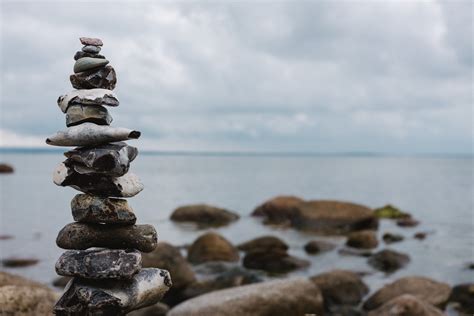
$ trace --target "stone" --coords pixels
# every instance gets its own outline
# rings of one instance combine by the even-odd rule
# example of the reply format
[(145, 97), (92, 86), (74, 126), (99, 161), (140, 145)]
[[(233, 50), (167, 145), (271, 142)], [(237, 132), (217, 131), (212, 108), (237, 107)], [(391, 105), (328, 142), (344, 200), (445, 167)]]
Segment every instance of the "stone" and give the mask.
[(416, 233), (412, 236), (416, 239), (420, 240), (424, 240), (426, 238), (427, 234), (426, 232), (418, 232)]
[(311, 281), (301, 278), (292, 278), (247, 285), (211, 292), (186, 301), (171, 309), (167, 316), (200, 316), (204, 315), (213, 316), (226, 316), (235, 315), (258, 316), (283, 315), (288, 316), (315, 315), (323, 315), (323, 299), (320, 290)]
[(249, 252), (259, 250), (281, 250), (286, 251), (289, 247), (285, 242), (278, 238), (274, 236), (262, 236), (243, 243), (237, 246), (238, 249), (242, 251)]
[(97, 146), (112, 142), (116, 142), (140, 138), (141, 132), (125, 128), (118, 128), (114, 127), (97, 125), (92, 123), (84, 123), (77, 126), (68, 127), (65, 131), (59, 131), (45, 140), (47, 144), (55, 146), (86, 146), (90, 147)]
[(74, 105), (68, 107), (66, 114), (66, 126), (68, 127), (77, 125), (88, 122), (93, 123), (99, 125), (110, 125), (113, 119), (112, 118), (105, 107), (101, 106), (91, 105), (93, 106)]
[(359, 231), (353, 232), (348, 235), (348, 238), (346, 244), (347, 246), (355, 248), (370, 249), (376, 248), (378, 246), (378, 242), (376, 232), (371, 230), (362, 230), (364, 231)]
[(59, 233), (56, 240), (57, 246), (64, 249), (71, 249), (84, 250), (93, 247), (99, 247), (117, 249), (136, 249), (145, 252), (150, 252), (154, 250), (157, 244), (157, 233), (153, 226), (149, 225), (142, 225), (124, 226), (77, 223), (70, 223), (63, 228)]
[(11, 315), (14, 316), (28, 316), (32, 315), (39, 316), (50, 316), (51, 314), (52, 307), (57, 298), (56, 294), (51, 290), (46, 288), (34, 287), (23, 285), (8, 285), (0, 287), (0, 314), (7, 316)]
[(404, 239), (403, 235), (390, 233), (384, 233), (383, 237), (381, 238), (383, 239), (385, 243), (389, 244), (397, 242), (403, 241)]
[(12, 173), (14, 172), (14, 168), (10, 165), (2, 163), (0, 163), (0, 173)]
[(397, 219), (410, 217), (411, 215), (407, 213), (403, 212), (399, 209), (390, 204), (388, 204), (382, 207), (374, 209), (374, 215), (379, 218), (392, 219)]
[(424, 277), (404, 277), (384, 286), (369, 297), (363, 306), (365, 310), (374, 310), (391, 300), (404, 294), (408, 294), (412, 295), (418, 299), (426, 302), (432, 305), (443, 308), (450, 297), (451, 287), (447, 284), (443, 283)]
[(111, 224), (132, 225), (136, 223), (136, 216), (126, 200), (122, 199), (109, 198), (85, 194), (78, 194), (72, 199), (71, 204), (72, 214), (75, 221), (86, 223), (100, 223)]
[(67, 113), (68, 108), (72, 105), (80, 105), (87, 106), (85, 105), (108, 106), (115, 107), (119, 105), (119, 101), (117, 97), (113, 91), (106, 89), (97, 88), (85, 90), (85, 89), (78, 90), (74, 90), (69, 93), (62, 95), (58, 98), (57, 103), (63, 113)]
[(100, 46), (89, 45), (85, 45), (82, 49), (83, 52), (94, 54), (98, 54), (100, 52), (101, 48)]
[(398, 252), (393, 250), (386, 249), (378, 252), (369, 257), (368, 262), (371, 266), (378, 270), (388, 273), (392, 273), (401, 268), (407, 265), (410, 260), (409, 256), (406, 254)]
[(0, 240), (9, 240), (14, 238), (14, 236), (13, 235), (3, 234), (1, 235), (0, 236)]
[(67, 157), (65, 165), (74, 169), (77, 173), (84, 174), (98, 173), (105, 174), (114, 177), (119, 177), (125, 175), (129, 170), (130, 164), (136, 157), (138, 155), (138, 151), (136, 147), (130, 146), (123, 142), (118, 142), (91, 148), (76, 148), (63, 154)]
[(95, 38), (84, 37), (80, 37), (80, 42), (84, 45), (102, 46), (103, 46), (103, 43), (101, 39)]
[(234, 262), (239, 260), (239, 254), (237, 249), (228, 241), (220, 235), (214, 232), (209, 232), (202, 235), (194, 241), (188, 250), (187, 258), (189, 262), (194, 263), (202, 263), (210, 261), (223, 261)]
[(73, 250), (64, 252), (60, 257), (56, 263), (55, 268), (58, 275), (84, 278), (91, 279), (129, 279), (141, 269), (141, 253), (136, 250), (122, 250), (100, 249), (91, 249), (89, 250)]
[(38, 259), (32, 258), (23, 258), (11, 257), (13, 258), (9, 258), (3, 259), (1, 260), (2, 266), (12, 268), (28, 267), (29, 266), (36, 265), (39, 261)]
[(252, 216), (264, 217), (266, 222), (266, 223), (279, 225), (282, 224), (287, 224), (294, 216), (297, 211), (297, 206), (305, 201), (304, 200), (294, 196), (278, 196), (269, 200), (259, 206), (253, 211)]
[(394, 298), (375, 310), (369, 312), (367, 316), (441, 316), (445, 315), (442, 311), (413, 296), (409, 294), (405, 294)]
[(330, 242), (318, 240), (313, 240), (309, 241), (305, 244), (304, 249), (308, 254), (316, 254), (329, 251), (334, 249), (337, 246), (335, 244)]
[(181, 222), (192, 222), (197, 224), (201, 227), (215, 227), (227, 225), (230, 223), (239, 219), (239, 215), (235, 213), (222, 208), (220, 208), (204, 204), (197, 204), (195, 205), (189, 205), (180, 207), (173, 211), (170, 218), (172, 221)]
[(263, 270), (270, 273), (285, 273), (304, 268), (308, 267), (311, 263), (309, 261), (302, 259), (289, 255), (286, 251), (275, 249), (271, 250), (257, 250), (252, 252), (248, 252), (245, 256), (243, 260), (243, 266), (249, 269)]
[(113, 67), (109, 65), (107, 66), (90, 70), (70, 75), (70, 81), (73, 87), (77, 89), (90, 89), (99, 88), (112, 90), (115, 88), (117, 81), (116, 73)]
[(84, 57), (77, 60), (76, 61), (73, 68), (74, 73), (78, 73), (97, 68), (102, 67), (108, 64), (110, 62), (106, 59), (89, 57)]
[(396, 222), (397, 225), (401, 227), (414, 227), (419, 225), (419, 221), (410, 217), (406, 218), (398, 219)]
[(459, 310), (463, 313), (470, 315), (474, 314), (474, 283), (463, 283), (465, 284), (460, 284), (453, 287), (449, 300), (451, 302), (455, 302), (459, 304)]
[(140, 309), (135, 311), (130, 312), (127, 316), (166, 316), (166, 315), (170, 309), (168, 305), (161, 303), (156, 303), (156, 304), (146, 307)]
[(136, 175), (132, 173), (128, 173), (121, 177), (113, 178), (103, 174), (92, 173), (90, 174), (82, 174), (78, 173), (70, 167), (68, 167), (62, 162), (55, 170), (53, 176), (53, 182), (59, 186), (69, 186), (81, 192), (104, 197), (132, 197), (134, 196), (143, 190), (144, 186)]
[(54, 307), (55, 314), (59, 316), (66, 315), (124, 315), (131, 311), (155, 304), (161, 299), (171, 286), (171, 280), (167, 271), (158, 269), (148, 268), (141, 270), (130, 279), (126, 280), (94, 280), (75, 278), (68, 284), (63, 295)]
[(343, 270), (334, 270), (311, 277), (310, 279), (313, 283), (318, 286), (322, 293), (326, 310), (331, 310), (333, 306), (344, 305), (358, 305), (369, 291), (368, 286), (364, 283), (359, 275), (351, 271)]
[(83, 52), (81, 49), (81, 51), (77, 51), (74, 56), (74, 60), (77, 60), (84, 57), (89, 57), (105, 59), (105, 56), (99, 54), (95, 54)]

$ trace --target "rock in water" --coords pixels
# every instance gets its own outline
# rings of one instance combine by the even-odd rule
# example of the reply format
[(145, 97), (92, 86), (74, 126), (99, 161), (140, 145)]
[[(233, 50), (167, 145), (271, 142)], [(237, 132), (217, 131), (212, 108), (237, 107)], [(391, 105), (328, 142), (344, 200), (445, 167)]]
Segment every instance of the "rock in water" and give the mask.
[(102, 106), (93, 105), (89, 106), (78, 105), (74, 105), (68, 107), (66, 114), (66, 126), (69, 127), (77, 125), (88, 122), (93, 123), (99, 125), (110, 125), (113, 119), (109, 114), (106, 108)]
[(74, 220), (78, 222), (91, 223), (119, 224), (128, 225), (133, 225), (136, 221), (136, 216), (126, 200), (122, 199), (108, 198), (85, 194), (78, 194), (72, 199), (71, 204), (72, 213)]
[(91, 279), (129, 279), (141, 269), (141, 252), (134, 250), (121, 250), (99, 249), (94, 249), (90, 250), (77, 250), (67, 251), (61, 255), (55, 266), (57, 275), (77, 277)]
[(105, 59), (89, 57), (84, 57), (79, 59), (75, 62), (74, 67), (73, 69), (74, 73), (78, 73), (105, 66), (109, 63), (109, 61)]
[(368, 313), (368, 316), (405, 316), (409, 315), (418, 316), (441, 316), (445, 315), (442, 311), (419, 299), (409, 294), (403, 294), (403, 295), (396, 297), (377, 309)]
[(100, 52), (101, 48), (100, 46), (88, 45), (87, 45), (82, 48), (83, 53), (84, 52), (94, 54), (98, 54)]
[(362, 230), (364, 231), (359, 231), (353, 232), (348, 235), (348, 239), (345, 245), (355, 248), (370, 249), (375, 248), (378, 246), (378, 242), (376, 232), (371, 230)]
[(82, 174), (97, 173), (102, 173), (114, 177), (121, 177), (129, 171), (130, 162), (134, 160), (138, 154), (137, 148), (130, 146), (123, 142), (119, 142), (92, 148), (87, 148), (79, 147), (65, 153), (64, 155), (68, 158), (64, 165), (69, 167), (73, 167), (75, 171)]
[(70, 223), (63, 228), (59, 233), (56, 240), (58, 247), (65, 249), (73, 249), (84, 250), (93, 247), (99, 247), (115, 249), (128, 249), (133, 248), (145, 252), (150, 252), (154, 250), (157, 244), (157, 233), (153, 226), (149, 225), (142, 225), (124, 226), (78, 223)]
[(336, 248), (337, 245), (331, 242), (329, 242), (321, 240), (312, 240), (305, 244), (304, 249), (308, 254), (316, 254), (329, 251), (335, 248)]
[(12, 173), (14, 172), (14, 168), (10, 165), (2, 163), (0, 163), (0, 173)]
[(172, 285), (171, 280), (167, 271), (153, 268), (143, 269), (128, 280), (91, 280), (74, 278), (67, 286), (63, 295), (54, 308), (55, 315), (123, 315), (131, 311), (147, 306), (155, 304), (159, 301)]
[(180, 207), (175, 210), (170, 217), (172, 221), (183, 222), (192, 222), (196, 223), (200, 226), (205, 227), (216, 227), (226, 225), (230, 223), (239, 219), (239, 215), (233, 212), (220, 208), (204, 204), (198, 204), (196, 205), (189, 205)]
[(81, 51), (77, 51), (75, 55), (74, 56), (74, 60), (77, 60), (84, 57), (89, 57), (105, 59), (105, 56), (98, 54), (94, 54), (88, 53)]
[(139, 139), (141, 132), (125, 128), (119, 128), (107, 126), (102, 126), (91, 123), (84, 123), (77, 126), (70, 127), (63, 131), (59, 131), (45, 140), (47, 144), (55, 146), (94, 146), (106, 144), (106, 143), (122, 141), (132, 139)]
[(224, 261), (233, 262), (239, 260), (239, 255), (238, 251), (232, 244), (219, 234), (213, 232), (209, 232), (202, 235), (194, 241), (188, 250), (188, 260), (192, 263), (202, 263), (210, 261)]
[(105, 67), (70, 75), (70, 81), (73, 87), (77, 89), (88, 89), (99, 88), (113, 90), (117, 82), (116, 73), (113, 67), (109, 65)]
[(102, 46), (103, 46), (103, 43), (101, 39), (95, 38), (84, 37), (80, 37), (80, 42), (84, 45)]
[(74, 90), (67, 94), (60, 96), (57, 101), (58, 105), (63, 113), (66, 113), (69, 106), (74, 105), (93, 105), (112, 106), (114, 107), (119, 105), (119, 101), (117, 97), (113, 91), (106, 89), (91, 89), (87, 90)]
[(385, 272), (390, 273), (394, 272), (399, 269), (404, 267), (410, 260), (409, 256), (403, 253), (402, 253), (387, 249), (378, 252), (372, 255), (368, 260), (369, 265), (370, 265), (376, 269)]
[(265, 249), (259, 249), (254, 251), (253, 251), (246, 254), (243, 260), (243, 266), (249, 269), (253, 269), (262, 270), (272, 273), (286, 273), (291, 271), (308, 267), (311, 263), (309, 261), (302, 259), (289, 255), (286, 251), (278, 249), (271, 249), (273, 250)]
[(278, 238), (274, 236), (263, 236), (248, 241), (241, 244), (237, 246), (238, 249), (245, 252), (250, 252), (260, 250), (264, 251), (269, 250), (267, 251), (274, 250), (280, 250), (284, 251), (288, 250), (288, 246), (285, 242)]

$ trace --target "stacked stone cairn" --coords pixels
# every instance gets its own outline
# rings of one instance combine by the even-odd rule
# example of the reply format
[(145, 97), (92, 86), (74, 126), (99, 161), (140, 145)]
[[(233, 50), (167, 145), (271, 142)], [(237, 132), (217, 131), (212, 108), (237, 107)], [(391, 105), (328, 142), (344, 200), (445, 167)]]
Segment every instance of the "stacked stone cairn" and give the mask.
[(168, 271), (155, 268), (142, 268), (141, 252), (152, 252), (157, 244), (157, 233), (152, 225), (135, 225), (136, 219), (133, 211), (125, 198), (133, 197), (143, 189), (143, 185), (135, 174), (128, 173), (130, 164), (137, 156), (137, 148), (128, 145), (122, 141), (139, 138), (140, 132), (128, 129), (108, 126), (113, 121), (106, 108), (119, 106), (119, 101), (113, 91), (116, 84), (116, 73), (105, 57), (99, 54), (103, 44), (100, 39), (83, 37), (79, 39), (84, 46), (75, 56), (74, 74), (69, 77), (75, 90), (58, 98), (58, 104), (62, 112), (66, 113), (66, 130), (58, 132), (46, 140), (47, 144), (55, 146), (70, 146), (77, 147), (65, 153), (66, 160), (57, 167), (53, 177), (54, 183), (60, 186), (69, 186), (84, 193), (76, 195), (71, 202), (72, 214), (75, 222), (67, 225), (59, 232), (56, 243), (59, 247), (68, 250), (61, 255), (56, 264), (56, 271), (59, 275), (72, 277), (65, 289), (64, 293), (54, 307), (54, 314), (59, 315), (124, 315), (133, 310), (157, 303), (171, 286), (171, 280)]

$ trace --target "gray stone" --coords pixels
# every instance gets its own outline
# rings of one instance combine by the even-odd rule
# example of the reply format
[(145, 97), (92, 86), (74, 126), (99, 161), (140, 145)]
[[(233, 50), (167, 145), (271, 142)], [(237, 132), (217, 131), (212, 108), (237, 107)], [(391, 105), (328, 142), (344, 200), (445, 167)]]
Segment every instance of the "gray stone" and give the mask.
[(78, 73), (105, 66), (109, 63), (109, 61), (105, 59), (89, 57), (84, 57), (79, 59), (75, 62), (74, 67), (73, 69), (74, 73)]
[(94, 247), (99, 247), (115, 249), (136, 249), (145, 252), (150, 252), (154, 250), (157, 244), (157, 233), (153, 226), (149, 225), (139, 225), (127, 226), (75, 223), (70, 223), (63, 228), (59, 233), (56, 240), (58, 247), (65, 249), (73, 249), (82, 250)]
[(63, 113), (67, 112), (69, 106), (74, 105), (95, 105), (110, 106), (114, 107), (119, 105), (119, 101), (117, 97), (113, 91), (107, 89), (95, 88), (94, 89), (90, 89), (74, 90), (66, 94), (59, 97), (57, 101), (58, 105)]
[(143, 269), (128, 280), (93, 280), (74, 278), (67, 286), (63, 295), (54, 308), (55, 315), (124, 315), (131, 311), (155, 304), (159, 301), (172, 285), (168, 272), (164, 270), (150, 268), (148, 269)]
[(101, 106), (93, 105), (89, 105), (85, 106), (81, 105), (73, 105), (68, 107), (66, 114), (66, 126), (68, 127), (77, 125), (88, 122), (93, 123), (99, 125), (110, 125), (113, 119), (112, 118), (105, 107)]
[(74, 60), (77, 60), (84, 57), (89, 57), (105, 59), (105, 56), (98, 54), (94, 54), (88, 53), (81, 51), (77, 51), (75, 55), (74, 56)]
[(378, 270), (389, 273), (395, 272), (397, 270), (404, 267), (410, 261), (410, 257), (406, 254), (398, 252), (393, 250), (386, 249), (378, 252), (369, 257), (368, 262), (371, 266)]
[(122, 199), (109, 198), (85, 194), (78, 194), (72, 199), (71, 204), (72, 213), (74, 220), (78, 222), (91, 223), (119, 224), (128, 225), (133, 225), (136, 221), (136, 216), (126, 200)]
[(88, 45), (87, 45), (82, 48), (82, 51), (87, 53), (96, 54), (100, 52), (101, 48), (100, 46)]
[(84, 45), (102, 46), (103, 46), (103, 44), (102, 40), (98, 38), (80, 37), (80, 42)]
[(129, 279), (141, 269), (141, 253), (136, 250), (122, 250), (100, 249), (93, 249), (89, 250), (73, 250), (64, 252), (60, 257), (56, 263), (55, 267), (57, 275), (76, 277), (80, 277), (90, 279)]
[(88, 89), (99, 88), (112, 90), (115, 88), (117, 81), (116, 73), (113, 67), (109, 65), (105, 66), (107, 67), (103, 67), (70, 75), (70, 81), (73, 87), (77, 89)]

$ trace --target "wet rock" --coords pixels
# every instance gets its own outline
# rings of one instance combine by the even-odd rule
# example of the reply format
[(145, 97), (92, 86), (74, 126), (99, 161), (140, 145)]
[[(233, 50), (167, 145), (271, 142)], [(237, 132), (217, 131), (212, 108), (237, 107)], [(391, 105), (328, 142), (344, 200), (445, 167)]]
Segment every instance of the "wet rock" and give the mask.
[(62, 276), (55, 278), (52, 283), (53, 286), (57, 287), (62, 289), (66, 287), (66, 286), (72, 278), (70, 277), (69, 277)]
[(123, 142), (117, 142), (119, 143), (114, 143), (92, 148), (76, 148), (63, 154), (68, 158), (64, 165), (73, 167), (75, 171), (82, 174), (97, 173), (102, 173), (114, 177), (119, 177), (124, 175), (129, 171), (130, 163), (135, 159), (138, 154), (137, 148), (130, 146)]
[(2, 264), (2, 266), (6, 267), (15, 268), (26, 267), (30, 266), (35, 265), (39, 262), (39, 260), (34, 258), (8, 258), (1, 260)]
[(346, 244), (348, 246), (355, 248), (370, 249), (375, 248), (378, 246), (378, 242), (376, 232), (371, 230), (363, 230), (365, 231), (360, 231), (354, 232), (349, 234), (348, 237)]
[(57, 103), (63, 113), (66, 113), (69, 107), (73, 105), (83, 105), (110, 106), (115, 107), (119, 105), (119, 101), (117, 97), (113, 91), (106, 89), (91, 89), (89, 90), (75, 90), (63, 95), (58, 98)]
[(112, 178), (104, 174), (90, 173), (92, 174), (81, 174), (62, 163), (56, 167), (53, 176), (53, 182), (59, 186), (69, 186), (79, 191), (90, 194), (106, 197), (132, 197), (134, 196), (143, 190), (144, 186), (136, 175), (132, 173), (128, 173), (121, 177), (116, 178)]
[(337, 246), (336, 245), (330, 242), (318, 240), (311, 240), (305, 244), (304, 249), (308, 254), (316, 254), (329, 251), (335, 248)]
[(397, 234), (388, 233), (384, 233), (383, 237), (381, 238), (383, 239), (385, 243), (389, 244), (397, 242), (403, 241), (404, 239), (403, 235)]
[(72, 199), (71, 204), (72, 213), (74, 220), (78, 222), (91, 223), (121, 224), (126, 225), (133, 225), (136, 221), (136, 217), (131, 207), (129, 206), (127, 201), (123, 199), (108, 198), (84, 194), (78, 194)]
[(448, 300), (451, 292), (451, 287), (447, 284), (423, 277), (404, 277), (383, 287), (370, 296), (364, 304), (364, 309), (369, 310), (373, 310), (383, 305), (392, 299), (404, 294), (408, 294), (412, 295), (418, 299), (426, 302), (435, 306), (443, 308)]
[(0, 173), (12, 173), (14, 172), (14, 168), (10, 165), (2, 163), (0, 163)]
[(90, 224), (80, 223), (70, 223), (63, 228), (59, 233), (56, 240), (58, 247), (65, 249), (75, 249), (82, 250), (93, 247), (100, 247), (116, 249), (136, 249), (145, 252), (150, 252), (154, 250), (157, 244), (157, 233), (153, 226), (149, 225), (120, 226), (112, 225)]
[(238, 315), (254, 316), (273, 315), (298, 316), (308, 314), (314, 314), (323, 315), (323, 301), (322, 296), (317, 286), (307, 279), (299, 278), (272, 281), (236, 287), (228, 289), (212, 292), (186, 301), (170, 310), (167, 316), (196, 316), (207, 315), (211, 316)]
[(84, 45), (102, 46), (103, 46), (103, 43), (101, 39), (95, 38), (84, 37), (80, 37), (80, 42)]
[(364, 283), (359, 275), (353, 272), (345, 270), (333, 270), (315, 276), (310, 278), (312, 282), (318, 286), (322, 293), (326, 310), (330, 310), (333, 306), (344, 305), (358, 305), (362, 300), (364, 296), (368, 294), (369, 290), (368, 286)]
[(161, 303), (157, 303), (155, 304), (132, 312), (128, 314), (126, 315), (128, 316), (165, 316), (168, 312), (170, 309), (168, 305)]
[(85, 45), (82, 49), (83, 52), (94, 54), (98, 54), (100, 52), (101, 48), (100, 46), (89, 45)]
[(105, 59), (105, 56), (98, 54), (87, 53), (82, 51), (77, 51), (75, 55), (74, 56), (74, 60), (77, 60), (84, 57), (89, 57)]
[(105, 66), (107, 67), (103, 67), (70, 75), (70, 81), (73, 87), (77, 89), (90, 89), (99, 88), (112, 90), (116, 87), (117, 79), (116, 73), (113, 67), (109, 65)]
[(282, 250), (275, 249), (273, 250), (259, 250), (248, 252), (245, 256), (243, 260), (243, 266), (249, 269), (263, 270), (270, 273), (285, 273), (299, 269), (305, 268), (309, 266), (310, 262), (306, 260), (302, 259), (289, 255), (286, 251)]
[(68, 127), (77, 125), (88, 122), (93, 123), (99, 125), (110, 125), (113, 119), (112, 118), (105, 107), (93, 105), (93, 106), (74, 105), (68, 107), (66, 114), (66, 126)]
[(26, 285), (8, 285), (0, 287), (0, 314), (7, 316), (11, 315), (14, 316), (27, 316), (31, 315), (40, 316), (47, 316), (51, 315), (51, 311), (57, 296), (52, 290), (45, 288), (25, 286)]
[(105, 66), (109, 63), (109, 61), (105, 59), (89, 57), (84, 57), (79, 59), (75, 62), (74, 67), (73, 69), (74, 73), (78, 73), (89, 70), (94, 69)]
[(419, 225), (419, 221), (414, 219), (410, 217), (409, 218), (405, 218), (399, 219), (397, 220), (396, 224), (401, 227), (414, 227)]
[(341, 255), (350, 256), (367, 257), (371, 257), (373, 254), (373, 252), (369, 250), (352, 248), (341, 248), (343, 249), (339, 249), (338, 253)]
[(378, 270), (388, 273), (394, 272), (399, 269), (404, 267), (410, 260), (409, 255), (387, 249), (378, 252), (374, 254), (369, 258), (368, 263), (373, 267)]
[(427, 234), (426, 232), (418, 232), (416, 233), (415, 233), (413, 237), (416, 239), (420, 240), (424, 240), (426, 238)]
[(79, 277), (90, 279), (129, 279), (141, 269), (141, 252), (134, 250), (122, 250), (100, 249), (93, 249), (89, 250), (77, 250), (67, 251), (60, 256), (55, 266), (57, 275)]
[(375, 310), (368, 313), (368, 316), (443, 316), (444, 314), (442, 311), (423, 301), (409, 294), (405, 294), (394, 298)]
[(274, 224), (278, 225), (285, 224), (285, 225), (290, 223), (292, 219), (298, 211), (297, 206), (305, 201), (295, 196), (279, 196), (274, 198), (267, 201), (258, 207), (253, 211), (252, 216), (264, 217), (266, 224)]
[(230, 223), (239, 219), (239, 215), (235, 213), (222, 208), (220, 208), (204, 204), (199, 204), (195, 205), (191, 205), (183, 206), (178, 208), (172, 213), (170, 218), (172, 221), (183, 222), (193, 222), (197, 224), (202, 227), (216, 227), (226, 225)]
[(142, 133), (125, 128), (118, 128), (107, 126), (102, 126), (91, 123), (84, 123), (77, 126), (70, 127), (63, 131), (60, 131), (45, 140), (48, 145), (59, 146), (94, 146), (101, 145), (112, 142), (117, 142), (132, 139), (138, 139)]
[(132, 279), (126, 280), (91, 280), (74, 278), (67, 286), (63, 295), (54, 308), (55, 315), (123, 315), (133, 310), (152, 305), (157, 303), (167, 291), (171, 285), (171, 280), (168, 273), (164, 270), (148, 268), (140, 270), (140, 272), (134, 275)]
[(243, 243), (237, 246), (238, 249), (245, 252), (250, 252), (258, 250), (263, 250), (261, 251), (269, 250), (267, 251), (276, 250), (281, 250), (286, 251), (289, 247), (285, 242), (278, 238), (274, 236), (262, 236)]
[(411, 216), (410, 214), (403, 212), (399, 209), (389, 204), (382, 207), (375, 209), (374, 212), (375, 216), (379, 218), (394, 219), (406, 218)]
[(224, 261), (233, 262), (239, 260), (239, 255), (238, 251), (232, 244), (219, 234), (213, 232), (209, 232), (202, 235), (193, 242), (189, 249), (187, 258), (189, 262), (197, 264), (210, 261)]
[(459, 310), (463, 313), (470, 315), (474, 314), (474, 283), (467, 283), (463, 284), (460, 284), (453, 287), (449, 300), (451, 302), (455, 302), (459, 304)]

